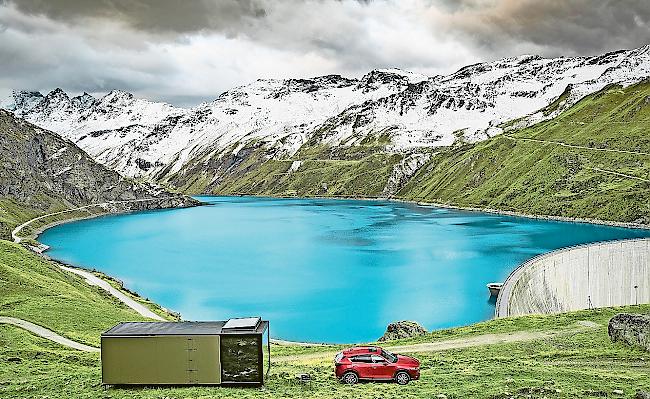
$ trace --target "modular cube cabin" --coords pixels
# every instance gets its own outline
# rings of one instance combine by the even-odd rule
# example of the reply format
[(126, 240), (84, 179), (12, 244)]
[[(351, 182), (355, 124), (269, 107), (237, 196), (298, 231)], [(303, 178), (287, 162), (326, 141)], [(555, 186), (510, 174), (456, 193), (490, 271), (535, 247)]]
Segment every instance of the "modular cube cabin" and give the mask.
[(102, 384), (107, 385), (217, 385), (221, 384), (260, 385), (264, 383), (263, 334), (267, 333), (268, 364), (270, 368), (269, 323), (257, 317), (233, 319), (226, 321), (202, 322), (132, 322), (120, 323), (101, 335)]

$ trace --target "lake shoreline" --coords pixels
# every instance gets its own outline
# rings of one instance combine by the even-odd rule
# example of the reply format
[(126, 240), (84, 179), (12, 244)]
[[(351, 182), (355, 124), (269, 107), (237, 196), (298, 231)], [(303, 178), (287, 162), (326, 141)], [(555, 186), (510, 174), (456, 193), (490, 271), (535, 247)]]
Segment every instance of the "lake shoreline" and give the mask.
[[(316, 196), (312, 197), (274, 196), (268, 196), (252, 195), (248, 196), (240, 195), (209, 195), (215, 197), (231, 197), (235, 198), (242, 197), (260, 198), (301, 199), (326, 199), (349, 200), (374, 201), (388, 201), (399, 203), (411, 204), (417, 206), (450, 209), (480, 213), (486, 213), (509, 216), (522, 217), (530, 219), (556, 221), (600, 225), (648, 230), (650, 226), (617, 222), (561, 217), (529, 215), (506, 211), (479, 208), (461, 207), (447, 204), (443, 204), (424, 202), (419, 202), (395, 198), (357, 197), (330, 197)], [(65, 219), (57, 220), (34, 229), (33, 234), (35, 240), (45, 231), (51, 228), (64, 224), (76, 221), (85, 220), (111, 215), (119, 215), (123, 214), (136, 213), (141, 211), (127, 211), (129, 212), (103, 213), (93, 214), (85, 216), (78, 216)], [(47, 259), (60, 263), (64, 263), (46, 255), (47, 246), (39, 242), (39, 246), (35, 247), (29, 243), (25, 243), (33, 251), (38, 253)], [(67, 264), (65, 265), (69, 267), (71, 266), (81, 270), (90, 270), (86, 268)], [(316, 343), (310, 342), (302, 342), (303, 345), (313, 345)], [(287, 341), (286, 344), (296, 344), (292, 341)], [(110, 279), (112, 279), (110, 275), (103, 273)], [(204, 203), (201, 205), (210, 205), (210, 203)], [(283, 340), (277, 340), (279, 344)], [(127, 287), (127, 291), (132, 293)]]
[[(125, 214), (148, 210), (179, 209), (204, 205), (205, 204), (188, 196), (183, 196), (151, 198), (129, 200), (111, 201), (86, 205), (61, 211), (41, 215), (28, 220), (17, 226), (11, 232), (11, 237), (14, 242), (19, 243), (26, 240), (36, 240), (41, 233), (49, 228), (62, 224), (78, 220), (83, 220), (113, 214)], [(22, 230), (38, 220), (45, 219), (52, 217), (57, 217), (53, 221), (44, 225), (33, 228), (29, 236), (23, 238), (20, 234)], [(89, 213), (86, 215), (68, 217), (64, 216), (75, 212), (82, 213)], [(90, 211), (94, 208), (95, 212)]]
[(650, 230), (650, 224), (645, 224), (630, 222), (611, 221), (592, 218), (578, 218), (550, 215), (539, 215), (489, 208), (458, 206), (459, 205), (422, 201), (417, 201), (392, 197), (365, 197), (361, 196), (357, 197), (345, 196), (294, 196), (272, 195), (240, 194), (198, 194), (194, 196), (244, 197), (265, 198), (298, 199), (320, 199), (343, 200), (385, 201), (390, 201), (411, 204), (426, 207), (433, 207), (474, 212), (479, 212), (499, 215), (519, 217), (537, 220), (543, 220), (590, 224), (646, 230)]
[[(398, 198), (382, 197), (361, 197), (339, 196), (293, 196), (271, 195), (241, 194), (197, 194), (193, 197), (203, 196), (218, 197), (242, 197), (265, 198), (290, 199), (319, 199), (342, 200), (385, 201), (390, 201), (403, 203), (426, 207), (432, 207), (465, 211), (526, 218), (536, 220), (543, 220), (592, 224), (616, 227), (645, 230), (650, 230), (650, 225), (630, 222), (622, 222), (588, 218), (575, 218), (562, 216), (529, 214), (513, 211), (509, 211), (490, 208), (471, 207), (457, 206), (458, 205), (421, 201), (416, 201)], [(38, 242), (38, 237), (45, 231), (58, 225), (110, 215), (120, 215), (140, 212), (144, 210), (132, 210), (121, 212), (108, 212), (62, 219), (54, 221), (45, 225), (35, 228), (30, 236), (23, 239), (32, 239)], [(209, 203), (203, 203), (196, 206), (209, 206)], [(37, 219), (36, 217), (27, 222)], [(176, 209), (174, 208), (163, 208), (166, 209)]]

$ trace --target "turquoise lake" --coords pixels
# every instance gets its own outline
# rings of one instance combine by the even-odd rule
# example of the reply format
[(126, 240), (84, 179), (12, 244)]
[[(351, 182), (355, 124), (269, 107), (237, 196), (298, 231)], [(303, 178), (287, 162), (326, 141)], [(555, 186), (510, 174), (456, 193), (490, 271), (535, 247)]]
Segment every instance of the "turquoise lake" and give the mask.
[(650, 236), (649, 231), (576, 223), (556, 222), (446, 209), (389, 201), (254, 198), (250, 197), (197, 197), (212, 205), (193, 208), (155, 211), (103, 217), (60, 225), (43, 233), (38, 240), (50, 246), (49, 256), (79, 266), (98, 269), (123, 281), (126, 286), (168, 308), (181, 313), (185, 320), (209, 320), (258, 315), (271, 321), (271, 337), (300, 341), (342, 343), (373, 341), (382, 335), (388, 323), (399, 320), (415, 320), (430, 330), (463, 325), (491, 318), (495, 309), (485, 284), (492, 282), (502, 282), (518, 264), (539, 253), (576, 244), (614, 239)]

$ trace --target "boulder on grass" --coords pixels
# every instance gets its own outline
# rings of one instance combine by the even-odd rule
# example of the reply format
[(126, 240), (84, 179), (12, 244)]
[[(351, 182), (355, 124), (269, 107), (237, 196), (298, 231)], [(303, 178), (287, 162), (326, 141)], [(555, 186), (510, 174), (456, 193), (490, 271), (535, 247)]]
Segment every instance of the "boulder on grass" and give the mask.
[(636, 399), (650, 399), (650, 394), (649, 392), (640, 390), (641, 391), (637, 391), (635, 398)]
[(634, 314), (629, 314), (624, 313), (614, 316), (610, 321), (608, 327), (608, 333), (612, 342), (623, 342), (631, 345), (640, 347), (650, 351), (650, 315)]
[(416, 322), (414, 321), (397, 321), (399, 322), (390, 323), (387, 328), (386, 332), (384, 334), (379, 340), (381, 342), (386, 341), (413, 337), (423, 335), (427, 333), (426, 329)]

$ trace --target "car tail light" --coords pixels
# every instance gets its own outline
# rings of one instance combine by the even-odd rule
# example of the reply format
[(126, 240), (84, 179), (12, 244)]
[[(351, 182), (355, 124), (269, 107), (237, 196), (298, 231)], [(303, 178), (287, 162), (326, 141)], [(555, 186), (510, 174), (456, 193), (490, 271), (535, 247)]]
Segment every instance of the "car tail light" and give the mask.
[(339, 352), (335, 357), (334, 362), (336, 366), (342, 365), (341, 364), (341, 362), (344, 358), (344, 356), (342, 352)]

